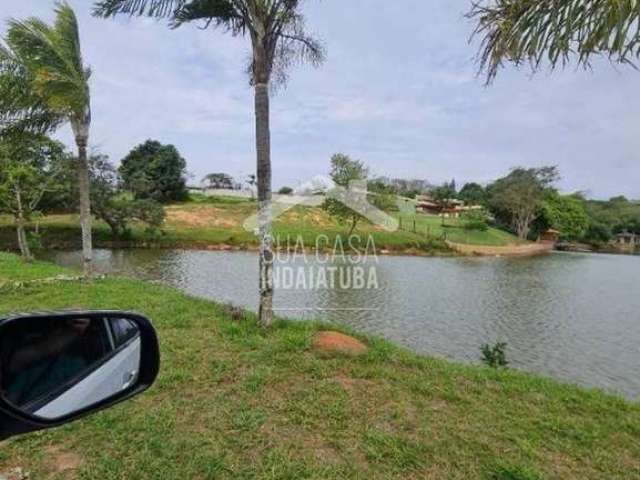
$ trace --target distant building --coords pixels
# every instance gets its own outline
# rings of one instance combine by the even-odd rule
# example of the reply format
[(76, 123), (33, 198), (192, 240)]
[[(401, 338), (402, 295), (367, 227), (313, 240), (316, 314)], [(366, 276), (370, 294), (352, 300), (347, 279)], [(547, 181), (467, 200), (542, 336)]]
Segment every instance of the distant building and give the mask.
[(561, 232), (557, 230), (552, 229), (548, 229), (540, 234), (540, 236), (539, 240), (544, 243), (550, 243), (554, 244), (558, 243)]
[(243, 189), (237, 188), (232, 189), (203, 187), (197, 186), (188, 186), (188, 192), (192, 194), (199, 194), (208, 197), (231, 197), (251, 199), (255, 197), (254, 189), (247, 187)]
[(451, 199), (446, 201), (442, 205), (436, 202), (428, 195), (420, 195), (416, 197), (416, 211), (428, 214), (437, 215), (442, 215), (448, 218), (459, 218), (464, 213), (471, 210), (482, 210), (482, 207), (478, 205), (465, 205), (465, 202), (457, 199)]

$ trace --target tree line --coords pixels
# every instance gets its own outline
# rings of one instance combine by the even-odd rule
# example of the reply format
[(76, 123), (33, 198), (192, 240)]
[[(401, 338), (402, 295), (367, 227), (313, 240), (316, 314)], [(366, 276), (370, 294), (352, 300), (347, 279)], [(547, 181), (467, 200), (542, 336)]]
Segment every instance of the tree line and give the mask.
[[(330, 177), (336, 185), (344, 187), (355, 181), (367, 181), (368, 201), (381, 209), (389, 211), (398, 210), (398, 198), (414, 199), (422, 194), (444, 209), (451, 207), (456, 200), (462, 201), (468, 206), (477, 206), (483, 209), (468, 210), (463, 217), (463, 226), (472, 229), (485, 230), (490, 220), (496, 226), (513, 233), (523, 240), (535, 240), (542, 233), (550, 229), (558, 230), (561, 240), (599, 245), (609, 242), (618, 233), (627, 232), (640, 234), (640, 201), (633, 201), (621, 196), (604, 201), (587, 199), (583, 193), (563, 194), (555, 187), (560, 175), (556, 166), (536, 168), (514, 168), (506, 175), (484, 186), (475, 182), (466, 183), (458, 190), (454, 179), (437, 187), (425, 180), (393, 179), (386, 177), (369, 178), (369, 169), (363, 161), (352, 159), (349, 155), (338, 153), (331, 157)], [(334, 200), (327, 200), (322, 207), (341, 222), (349, 225), (350, 235), (363, 217), (349, 207)]]
[[(137, 221), (146, 224), (149, 232), (159, 233), (165, 217), (163, 203), (187, 199), (186, 180), (186, 161), (173, 145), (164, 145), (157, 141), (149, 140), (134, 148), (121, 160), (119, 168), (115, 167), (106, 155), (96, 152), (88, 154), (87, 161), (89, 192), (93, 215), (107, 224), (115, 238), (126, 238), (130, 233), (130, 222)], [(75, 212), (79, 209), (79, 187), (76, 174), (77, 162), (73, 154), (65, 149), (64, 145), (46, 135), (22, 132), (20, 135), (7, 135), (0, 137), (0, 213), (10, 214), (14, 220), (19, 248), (23, 257), (29, 260), (33, 258), (31, 244), (37, 243), (37, 235), (27, 233), (26, 226), (43, 214)]]

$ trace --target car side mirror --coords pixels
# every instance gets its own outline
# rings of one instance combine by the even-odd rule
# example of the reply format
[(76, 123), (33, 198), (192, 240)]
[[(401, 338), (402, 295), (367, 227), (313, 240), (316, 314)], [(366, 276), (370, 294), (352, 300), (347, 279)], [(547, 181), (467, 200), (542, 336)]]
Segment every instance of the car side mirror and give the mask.
[(141, 393), (153, 385), (159, 369), (159, 351), (156, 333), (150, 321), (142, 315), (115, 311), (91, 311), (83, 312), (43, 313), (20, 315), (0, 319), (0, 440), (17, 434), (59, 426), (114, 405)]

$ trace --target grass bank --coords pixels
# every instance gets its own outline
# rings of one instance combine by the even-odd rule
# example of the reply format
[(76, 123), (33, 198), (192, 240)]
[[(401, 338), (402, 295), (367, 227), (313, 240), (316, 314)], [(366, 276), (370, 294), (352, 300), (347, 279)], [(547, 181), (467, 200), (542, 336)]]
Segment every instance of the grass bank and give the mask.
[[(171, 288), (122, 278), (108, 278), (87, 285), (65, 282), (0, 289), (0, 312), (72, 308), (114, 308), (140, 311), (152, 317), (160, 335), (163, 365), (156, 386), (134, 400), (59, 430), (35, 433), (7, 441), (0, 450), (0, 472), (19, 466), (38, 479), (297, 479), (491, 479), (496, 480), (640, 478), (640, 406), (597, 391), (590, 391), (511, 370), (499, 371), (417, 356), (382, 340), (360, 337), (371, 346), (368, 355), (357, 358), (319, 356), (310, 349), (311, 341), (320, 324), (280, 322), (268, 332), (257, 328), (250, 313), (241, 323), (232, 320), (221, 305), (189, 297)], [(25, 265), (13, 255), (0, 253), (0, 281), (35, 278), (61, 273), (48, 264)]]
[[(258, 242), (256, 236), (244, 230), (243, 223), (256, 209), (256, 203), (242, 199), (220, 197), (214, 198), (196, 197), (192, 201), (166, 206), (167, 219), (161, 236), (150, 236), (141, 225), (133, 225), (130, 238), (118, 240), (113, 238), (107, 225), (100, 221), (94, 223), (94, 241), (97, 247), (149, 247), (172, 248), (229, 248), (248, 249), (257, 248)], [(365, 237), (372, 236), (378, 250), (401, 254), (452, 255), (443, 238), (456, 242), (484, 245), (505, 245), (517, 243), (517, 239), (508, 233), (492, 228), (484, 232), (467, 230), (456, 220), (449, 220), (446, 227), (441, 226), (441, 218), (425, 215), (403, 216), (403, 229), (396, 232), (387, 232), (365, 222), (361, 223), (355, 233)], [(306, 248), (314, 248), (319, 235), (327, 235), (323, 245), (333, 246), (337, 236), (346, 237), (348, 228), (338, 223), (321, 209), (299, 206), (287, 212), (275, 222), (274, 233), (282, 239), (302, 237)], [(76, 248), (80, 246), (78, 215), (49, 215), (38, 222), (43, 246), (47, 248)], [(0, 216), (0, 248), (16, 248), (14, 229), (10, 218)]]

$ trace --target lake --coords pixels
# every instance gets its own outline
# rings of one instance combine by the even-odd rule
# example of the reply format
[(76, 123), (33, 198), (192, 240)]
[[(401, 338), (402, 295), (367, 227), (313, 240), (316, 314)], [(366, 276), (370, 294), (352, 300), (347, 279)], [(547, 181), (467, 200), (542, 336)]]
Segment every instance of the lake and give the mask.
[[(598, 387), (636, 399), (640, 396), (640, 257), (607, 255), (556, 253), (534, 258), (432, 258), (383, 256), (362, 264), (376, 273), (376, 285), (365, 289), (345, 288), (311, 288), (309, 284), (277, 289), (275, 305), (279, 315), (335, 321), (363, 332), (377, 334), (420, 353), (468, 362), (479, 362), (481, 344), (505, 341), (510, 366), (586, 386)], [(165, 282), (193, 295), (257, 310), (258, 269), (256, 253), (170, 250), (96, 250), (96, 265), (101, 272), (122, 274)], [(64, 266), (79, 265), (79, 254), (75, 252), (52, 252), (46, 257)], [(308, 264), (299, 258), (292, 264), (307, 271), (322, 267), (315, 259), (307, 258)]]

